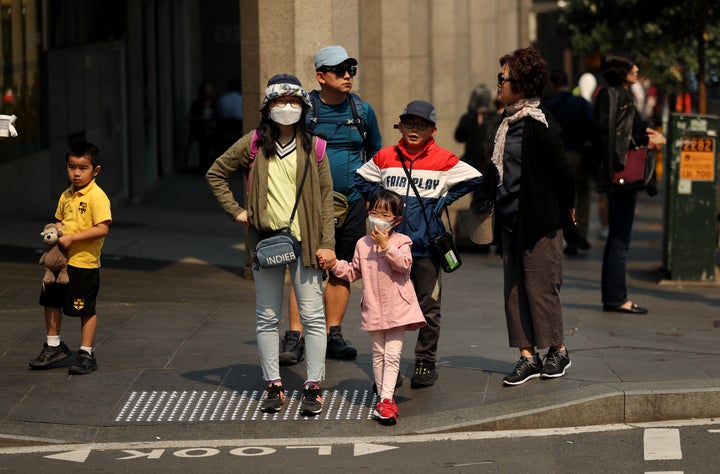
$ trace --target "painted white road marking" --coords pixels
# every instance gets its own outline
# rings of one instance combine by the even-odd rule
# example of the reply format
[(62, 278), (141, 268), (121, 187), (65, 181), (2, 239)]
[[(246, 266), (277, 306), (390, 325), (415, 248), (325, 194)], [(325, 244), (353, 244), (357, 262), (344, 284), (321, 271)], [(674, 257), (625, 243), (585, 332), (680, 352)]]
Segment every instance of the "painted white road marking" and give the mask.
[(646, 429), (644, 432), (644, 458), (647, 461), (662, 460), (678, 460), (682, 459), (682, 454), (679, 429), (657, 428), (652, 429)]
[(92, 450), (90, 449), (83, 449), (71, 451), (58, 453), (58, 454), (43, 456), (46, 458), (58, 460), (69, 461), (79, 463), (84, 463), (90, 454)]
[(372, 444), (359, 443), (354, 445), (354, 456), (359, 456), (378, 453), (381, 452), (396, 449), (399, 447), (397, 446), (392, 446)]

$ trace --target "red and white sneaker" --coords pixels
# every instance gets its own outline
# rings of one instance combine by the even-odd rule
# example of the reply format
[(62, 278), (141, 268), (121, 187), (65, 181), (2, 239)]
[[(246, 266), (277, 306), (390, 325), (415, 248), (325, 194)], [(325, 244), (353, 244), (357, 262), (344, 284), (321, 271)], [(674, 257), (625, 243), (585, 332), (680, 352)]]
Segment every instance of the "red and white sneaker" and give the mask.
[(373, 413), (374, 417), (379, 420), (383, 424), (390, 425), (394, 425), (397, 421), (399, 415), (399, 411), (393, 399), (382, 399), (377, 405)]

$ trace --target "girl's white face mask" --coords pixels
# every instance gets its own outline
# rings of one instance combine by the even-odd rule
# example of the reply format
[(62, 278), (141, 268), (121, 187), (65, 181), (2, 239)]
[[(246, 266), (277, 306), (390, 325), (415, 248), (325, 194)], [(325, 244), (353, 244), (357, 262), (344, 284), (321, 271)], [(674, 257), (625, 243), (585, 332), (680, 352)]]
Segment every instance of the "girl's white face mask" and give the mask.
[(297, 123), (300, 119), (302, 112), (302, 107), (294, 107), (288, 103), (283, 106), (270, 108), (269, 117), (275, 122), (282, 125), (291, 125)]
[(372, 228), (373, 227), (377, 227), (378, 230), (384, 233), (389, 231), (393, 226), (393, 222), (389, 222), (377, 217), (372, 216), (368, 216), (368, 220)]

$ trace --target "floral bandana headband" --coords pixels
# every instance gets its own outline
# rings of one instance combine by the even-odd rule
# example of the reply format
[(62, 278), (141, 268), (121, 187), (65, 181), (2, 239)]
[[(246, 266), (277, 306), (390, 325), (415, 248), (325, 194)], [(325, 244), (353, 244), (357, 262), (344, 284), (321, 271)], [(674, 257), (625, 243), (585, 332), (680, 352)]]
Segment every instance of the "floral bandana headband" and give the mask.
[(291, 96), (300, 97), (308, 107), (312, 108), (312, 104), (306, 91), (302, 87), (289, 83), (280, 83), (278, 84), (273, 84), (266, 87), (264, 99), (259, 110), (263, 110), (269, 102), (279, 97), (286, 96)]

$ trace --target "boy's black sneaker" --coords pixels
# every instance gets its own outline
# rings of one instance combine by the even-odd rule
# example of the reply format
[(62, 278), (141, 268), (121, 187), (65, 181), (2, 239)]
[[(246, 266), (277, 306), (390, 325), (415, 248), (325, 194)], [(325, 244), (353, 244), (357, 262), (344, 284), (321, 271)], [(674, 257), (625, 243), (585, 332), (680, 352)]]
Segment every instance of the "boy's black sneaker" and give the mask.
[(357, 350), (346, 342), (343, 337), (341, 331), (341, 326), (332, 326), (328, 334), (326, 354), (326, 358), (345, 359), (355, 359), (357, 356)]
[(304, 355), (305, 343), (304, 338), (299, 331), (291, 331), (286, 331), (281, 343), (279, 358), (279, 364), (282, 366), (291, 366), (296, 364), (304, 359)]
[(538, 356), (536, 355), (533, 357), (521, 357), (516, 363), (513, 372), (504, 377), (503, 384), (513, 386), (522, 384), (531, 379), (540, 377), (542, 368), (542, 364)]
[(267, 389), (265, 396), (262, 401), (260, 407), (261, 411), (270, 413), (279, 412), (283, 407), (285, 400), (285, 393), (283, 387), (280, 385), (272, 384)]
[(68, 358), (71, 352), (65, 343), (61, 341), (59, 346), (50, 346), (46, 343), (44, 343), (43, 348), (39, 355), (36, 358), (29, 361), (29, 366), (33, 369), (43, 369)]
[(571, 366), (571, 363), (567, 349), (560, 351), (559, 350), (550, 348), (544, 358), (541, 374), (541, 378), (555, 378), (565, 375), (565, 370)]
[(322, 412), (322, 406), (323, 400), (321, 396), (321, 390), (318, 388), (310, 388), (306, 387), (304, 390), (300, 406), (300, 414), (303, 416), (313, 416)]
[(87, 374), (93, 371), (97, 370), (97, 365), (94, 353), (91, 354), (84, 350), (79, 350), (75, 361), (68, 370), (68, 373), (72, 375), (82, 375)]
[(415, 364), (415, 369), (411, 379), (411, 387), (412, 389), (432, 386), (438, 378), (438, 376), (434, 362), (419, 360)]

